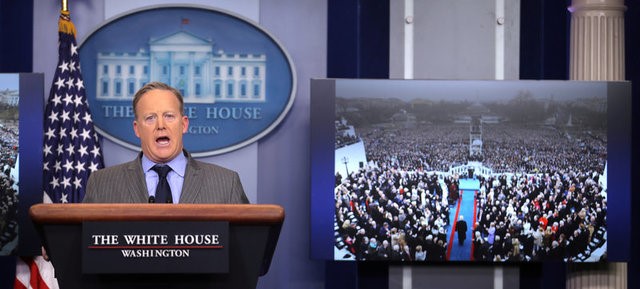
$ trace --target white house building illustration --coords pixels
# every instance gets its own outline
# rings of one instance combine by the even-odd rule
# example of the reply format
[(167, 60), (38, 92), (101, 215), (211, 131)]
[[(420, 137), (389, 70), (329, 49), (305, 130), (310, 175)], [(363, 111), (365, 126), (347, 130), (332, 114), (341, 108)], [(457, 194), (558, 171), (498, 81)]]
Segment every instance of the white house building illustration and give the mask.
[(151, 38), (148, 46), (149, 50), (141, 49), (135, 53), (111, 52), (99, 52), (97, 56), (96, 99), (106, 101), (110, 100), (119, 101), (132, 99), (136, 91), (150, 81), (159, 81), (167, 83), (179, 90), (183, 94), (185, 103), (246, 102), (265, 102), (266, 94), (265, 82), (266, 72), (266, 54), (250, 54), (226, 53), (222, 50), (213, 51), (214, 44), (212, 40), (199, 37), (186, 31), (180, 31), (157, 39)]

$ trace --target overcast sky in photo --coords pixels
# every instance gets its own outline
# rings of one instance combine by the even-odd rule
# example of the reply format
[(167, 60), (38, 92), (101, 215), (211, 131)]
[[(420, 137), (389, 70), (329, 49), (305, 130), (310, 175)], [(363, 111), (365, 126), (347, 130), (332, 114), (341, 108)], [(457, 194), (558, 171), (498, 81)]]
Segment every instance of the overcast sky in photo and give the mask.
[(397, 98), (407, 101), (415, 99), (426, 99), (434, 101), (446, 100), (456, 102), (465, 100), (474, 102), (483, 100), (490, 101), (510, 100), (516, 96), (522, 91), (529, 91), (536, 98), (548, 99), (552, 97), (556, 100), (571, 100), (577, 98), (588, 98), (599, 97), (606, 98), (607, 88), (607, 82), (563, 81), (540, 81), (532, 80), (510, 81), (478, 80), (353, 80), (338, 79), (336, 83), (336, 97), (347, 98), (365, 97), (370, 98)]

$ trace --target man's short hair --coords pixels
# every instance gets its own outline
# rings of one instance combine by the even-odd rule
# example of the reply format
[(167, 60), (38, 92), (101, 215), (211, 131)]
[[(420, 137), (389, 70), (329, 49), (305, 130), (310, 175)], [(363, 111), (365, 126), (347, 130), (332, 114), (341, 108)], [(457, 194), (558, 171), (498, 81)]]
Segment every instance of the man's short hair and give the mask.
[(135, 118), (138, 117), (136, 108), (137, 104), (142, 96), (148, 92), (154, 90), (164, 90), (172, 92), (176, 96), (179, 101), (180, 105), (179, 113), (183, 116), (184, 110), (184, 102), (182, 94), (176, 89), (171, 86), (161, 82), (153, 81), (155, 82), (150, 82), (146, 84), (136, 92), (132, 102), (134, 113)]

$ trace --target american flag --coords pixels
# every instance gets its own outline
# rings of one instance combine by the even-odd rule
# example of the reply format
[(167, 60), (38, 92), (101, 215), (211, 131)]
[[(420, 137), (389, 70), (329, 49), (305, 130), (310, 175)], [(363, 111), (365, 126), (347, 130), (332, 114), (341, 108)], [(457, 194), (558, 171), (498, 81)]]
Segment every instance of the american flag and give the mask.
[(75, 35), (60, 31), (59, 36), (59, 59), (45, 112), (43, 158), (43, 182), (45, 197), (56, 203), (72, 203), (81, 202), (84, 196), (86, 183), (90, 173), (103, 167), (103, 163), (101, 151), (87, 102), (83, 80), (80, 70), (80, 64)]
[[(103, 167), (102, 155), (97, 136), (94, 130), (91, 114), (87, 102), (83, 80), (81, 75), (77, 43), (75, 37), (75, 28), (70, 20), (69, 11), (62, 11), (59, 22), (59, 58), (47, 104), (44, 117), (43, 172), (43, 183), (44, 191), (43, 202), (68, 203), (82, 202), (85, 192), (85, 187), (90, 173)], [(14, 283), (14, 289), (58, 289), (58, 283), (55, 277), (53, 265), (41, 256), (17, 258), (16, 271), (16, 277)]]

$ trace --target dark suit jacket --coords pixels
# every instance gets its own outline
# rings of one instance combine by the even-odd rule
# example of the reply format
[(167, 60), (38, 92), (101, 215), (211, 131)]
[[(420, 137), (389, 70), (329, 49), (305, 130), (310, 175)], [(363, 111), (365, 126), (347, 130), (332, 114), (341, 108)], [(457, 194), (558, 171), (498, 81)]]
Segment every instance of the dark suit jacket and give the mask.
[(456, 230), (459, 234), (463, 234), (466, 233), (467, 230), (467, 228), (468, 230), (466, 221), (462, 220), (459, 220), (456, 225)]
[[(239, 175), (234, 171), (212, 164), (196, 161), (186, 151), (187, 163), (182, 191), (179, 203), (211, 203), (232, 204), (249, 203), (240, 181)], [(138, 157), (132, 161), (93, 172), (88, 181), (83, 203), (148, 203), (149, 196), (141, 163), (142, 152)]]

